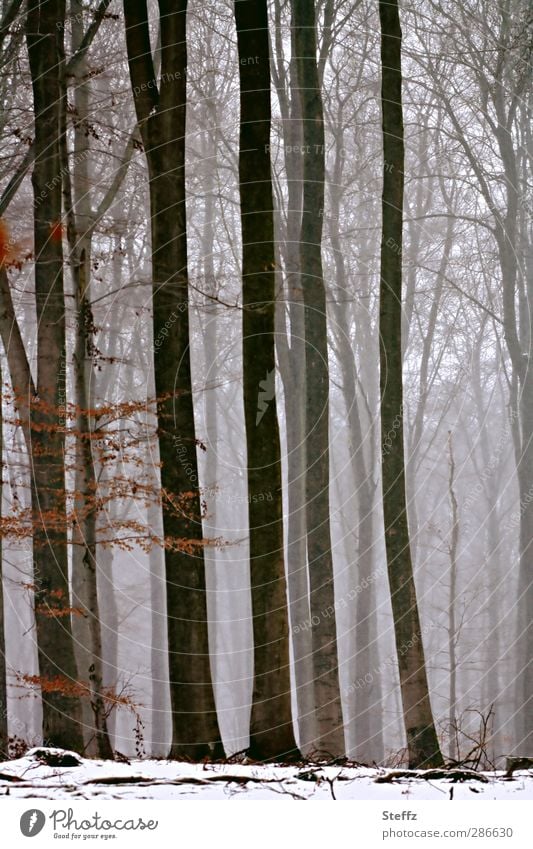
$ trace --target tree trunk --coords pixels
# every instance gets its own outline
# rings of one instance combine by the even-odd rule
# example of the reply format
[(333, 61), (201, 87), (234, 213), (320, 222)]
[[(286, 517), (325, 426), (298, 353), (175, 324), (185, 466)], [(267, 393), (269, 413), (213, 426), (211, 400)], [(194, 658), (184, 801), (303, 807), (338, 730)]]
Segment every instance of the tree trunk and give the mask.
[(146, 3), (124, 3), (128, 56), (131, 84), (149, 172), (151, 217), (154, 339), (156, 343), (155, 374), (158, 414), (165, 545), (170, 683), (172, 712), (172, 737), (171, 756), (197, 759), (222, 753), (210, 668), (204, 562), (189, 347), (188, 291), (185, 191), (185, 135), (187, 58), (186, 31), (187, 0), (176, 3), (160, 0), (159, 7), (161, 26), (161, 78), (158, 86), (152, 61)]
[[(380, 0), (379, 6), (381, 30), (381, 91), (384, 164), (383, 173), (380, 311), (380, 372), (383, 504), (388, 574), (391, 593), (404, 719), (407, 737), (409, 765), (413, 767), (442, 765), (442, 759), (431, 710), (410, 548), (406, 506), (403, 418), (403, 388), (401, 335), (403, 194), (404, 188), (404, 154), (401, 57), (401, 33), (398, 0)], [(386, 449), (390, 433), (397, 433), (393, 451)]]
[[(97, 545), (96, 554), (98, 566), (98, 586), (100, 595), (99, 602), (102, 648), (102, 681), (104, 688), (117, 692), (119, 675), (118, 664), (118, 631), (119, 627), (117, 605), (115, 594), (115, 585), (113, 579), (113, 553), (110, 545)], [(115, 741), (115, 734), (117, 709), (108, 712), (107, 721), (108, 734), (113, 747)]]
[[(206, 506), (204, 521), (205, 538), (217, 538), (220, 513), (217, 508), (220, 496), (218, 489), (219, 464), (218, 460), (220, 447), (219, 436), (220, 419), (217, 400), (219, 337), (218, 329), (220, 313), (216, 299), (218, 294), (217, 277), (214, 264), (216, 212), (216, 160), (219, 142), (219, 129), (215, 88), (216, 80), (210, 77), (206, 82), (208, 87), (204, 101), (205, 123), (201, 155), (204, 168), (202, 187), (204, 200), (201, 253), (202, 288), (206, 295), (203, 308), (204, 379), (206, 383), (204, 390), (204, 422), (206, 441), (204, 502)], [(220, 716), (231, 725), (235, 718), (231, 700), (232, 689), (223, 682), (224, 676), (229, 674), (230, 680), (239, 679), (239, 671), (232, 669), (236, 656), (224, 646), (225, 641), (221, 632), (221, 622), (224, 618), (224, 591), (228, 590), (218, 568), (223, 564), (216, 546), (208, 546), (205, 552), (206, 578), (210, 616), (214, 622), (212, 646), (213, 656), (212, 662), (216, 701)], [(225, 739), (230, 740), (236, 736), (234, 725), (229, 735), (221, 721), (221, 732)]]
[(325, 167), (323, 110), (317, 63), (315, 4), (305, 0), (293, 0), (293, 21), (303, 128), (303, 206), (300, 239), (300, 271), (305, 309), (306, 411), (306, 493), (307, 549), (309, 574), (316, 719), (316, 748), (318, 753), (332, 757), (343, 755), (345, 748), (338, 665), (333, 566), (330, 524), (329, 481), (329, 378), (326, 301), (321, 254)]
[[(339, 328), (339, 361), (342, 377), (342, 386), (349, 432), (349, 442), (351, 485), (357, 494), (358, 518), (354, 526), (357, 532), (356, 563), (350, 569), (350, 585), (356, 596), (349, 598), (353, 621), (353, 630), (349, 633), (350, 643), (349, 683), (365, 680), (365, 685), (355, 691), (346, 725), (351, 724), (350, 736), (354, 741), (353, 757), (361, 763), (380, 762), (383, 757), (383, 745), (379, 719), (381, 708), (381, 685), (379, 673), (375, 675), (371, 670), (379, 668), (377, 647), (374, 641), (377, 632), (374, 581), (374, 515), (375, 485), (368, 471), (364, 454), (365, 448), (358, 406), (354, 355), (349, 344), (349, 327), (345, 317), (345, 306), (335, 306), (336, 323)], [(348, 562), (353, 563), (355, 551), (347, 552)], [(366, 683), (368, 672), (373, 680)]]
[(522, 439), (522, 451), (518, 471), (520, 507), (520, 529), (519, 542), (520, 560), (518, 580), (517, 617), (517, 649), (516, 709), (518, 713), (516, 723), (516, 753), (525, 757), (533, 756), (533, 664), (532, 660), (533, 644), (533, 581), (531, 577), (533, 550), (533, 368), (529, 365), (523, 379), (520, 400), (520, 420)]
[[(423, 337), (419, 371), (419, 393), (411, 427), (408, 434), (408, 448), (406, 466), (406, 480), (411, 552), (412, 560), (416, 569), (419, 538), (418, 512), (416, 503), (417, 481), (417, 471), (425, 457), (421, 449), (424, 426), (429, 395), (432, 385), (432, 377), (430, 368), (436, 328), (439, 315), (453, 242), (455, 221), (451, 216), (447, 221), (445, 240), (440, 264), (433, 291), (426, 332)], [(408, 277), (414, 278), (411, 284), (413, 301), (416, 287), (416, 274), (419, 244), (419, 237), (415, 236), (410, 240), (409, 267)], [(402, 359), (405, 359), (406, 344), (402, 338)], [(404, 314), (402, 321), (402, 333), (407, 326)], [(415, 206), (416, 214), (420, 214), (420, 206)], [(406, 299), (409, 295), (409, 282), (406, 291)]]
[[(350, 634), (349, 693), (352, 682), (365, 681), (365, 685), (354, 692), (350, 699), (346, 724), (346, 735), (348, 743), (348, 724), (355, 744), (351, 756), (361, 763), (382, 762), (384, 755), (382, 726), (381, 679), (379, 671), (380, 666), (377, 642), (377, 617), (375, 601), (374, 508), (376, 486), (372, 471), (375, 439), (364, 439), (360, 412), (357, 365), (350, 341), (351, 333), (350, 319), (346, 304), (342, 303), (348, 296), (349, 288), (344, 257), (337, 223), (340, 219), (343, 154), (343, 133), (335, 133), (335, 158), (331, 184), (329, 235), (335, 266), (338, 303), (333, 299), (333, 317), (337, 330), (337, 350), (350, 438), (349, 449), (353, 491), (357, 493), (358, 507), (357, 534), (357, 566), (351, 568), (350, 578), (356, 592), (355, 601), (350, 600), (353, 618), (353, 630)], [(370, 448), (369, 462), (365, 457), (369, 444)], [(353, 551), (349, 556), (348, 562), (353, 562)], [(369, 672), (372, 679), (367, 683)]]
[[(87, 745), (86, 752), (104, 758), (113, 758), (107, 727), (107, 716), (112, 705), (103, 695), (102, 641), (97, 582), (96, 531), (96, 506), (97, 488), (92, 447), (94, 428), (92, 408), (94, 327), (90, 298), (91, 251), (93, 219), (90, 198), (89, 160), (90, 148), (88, 131), (89, 101), (88, 67), (84, 54), (75, 68), (73, 97), (75, 109), (74, 132), (74, 152), (71, 183), (65, 126), (62, 134), (64, 199), (76, 311), (75, 343), (73, 360), (76, 415), (74, 435), (75, 443), (75, 468), (72, 540), (72, 591), (74, 611), (72, 624), (78, 673), (81, 682), (88, 685), (88, 699), (82, 699), (83, 725)], [(73, 53), (79, 48), (83, 37), (81, 0), (71, 0)], [(64, 102), (66, 108), (67, 92), (65, 88)]]
[(270, 154), (270, 127), (271, 119), (268, 20), (266, 0), (235, 2), (240, 78), (240, 127), (239, 176), (243, 254), (243, 334), (244, 404), (247, 450), (250, 562), (254, 647), (254, 680), (251, 715), (250, 754), (260, 760), (299, 758), (292, 725), (289, 662), (289, 641), (283, 534), (280, 445), (275, 386), (274, 324), (275, 320), (275, 261), (273, 199)]
[(33, 92), (35, 124), (35, 162), (33, 171), (35, 279), (37, 322), (37, 395), (31, 399), (32, 504), (34, 528), (34, 569), (36, 625), (43, 706), (43, 738), (48, 744), (78, 750), (82, 750), (81, 711), (70, 619), (65, 491), (64, 447), (65, 411), (65, 332), (63, 278), (60, 133), (61, 129), (61, 77), (63, 58), (62, 34), (65, 12), (63, 0), (44, 0), (31, 3), (27, 16), (26, 33)]
[[(498, 121), (496, 137), (503, 166), (506, 204), (504, 214), (496, 218), (494, 231), (497, 243), (503, 286), (503, 302), (504, 334), (512, 365), (520, 385), (518, 407), (520, 430), (520, 452), (517, 458), (517, 472), (520, 510), (518, 595), (515, 607), (516, 615), (516, 672), (515, 677), (516, 753), (526, 757), (533, 753), (533, 649), (533, 621), (531, 614), (533, 603), (532, 557), (533, 551), (533, 409), (533, 369), (531, 365), (532, 342), (530, 305), (533, 294), (532, 281), (526, 278), (526, 297), (518, 298), (519, 314), (517, 320), (516, 307), (518, 284), (521, 271), (519, 264), (518, 217), (519, 203), (517, 157), (513, 145), (513, 136), (508, 129), (509, 119), (502, 111), (501, 106), (503, 95), (500, 80), (497, 87), (501, 97), (496, 98)], [(524, 233), (526, 245), (529, 237)]]
[[(521, 157), (521, 183), (524, 193), (517, 199), (520, 211), (520, 233), (519, 244), (523, 252), (523, 260), (525, 297), (521, 298), (521, 322), (524, 327), (522, 338), (523, 359), (528, 364), (524, 378), (520, 403), (522, 439), (522, 455), (518, 474), (520, 490), (521, 517), (520, 526), (520, 562), (518, 582), (518, 639), (517, 718), (518, 754), (533, 758), (533, 575), (533, 367), (533, 323), (531, 315), (531, 305), (533, 298), (533, 252), (530, 208), (521, 201), (527, 192), (533, 163), (533, 151), (531, 73), (529, 68), (529, 87), (526, 81), (526, 91), (530, 94), (521, 101), (520, 120), (523, 140), (522, 149), (528, 150), (528, 155)], [(507, 177), (508, 191), (515, 196), (519, 190), (518, 180), (513, 184), (514, 174), (511, 170)], [(511, 134), (501, 127), (500, 133), (501, 143), (508, 145), (511, 140)], [(531, 20), (531, 6), (524, 3), (523, 12), (527, 9)], [(516, 262), (517, 252), (513, 244), (513, 254)]]
[[(276, 39), (277, 55), (277, 73), (283, 86), (278, 92), (283, 122), (284, 158), (287, 180), (286, 230), (280, 237), (285, 269), (285, 287), (284, 298), (278, 301), (276, 343), (281, 377), (283, 382), (287, 446), (287, 576), (299, 739), (300, 750), (306, 755), (316, 749), (314, 684), (306, 536), (305, 367), (305, 336), (304, 307), (300, 276), (299, 249), (302, 209), (302, 158), (299, 152), (302, 141), (301, 107), (297, 81), (295, 30), (291, 27), (291, 58), (288, 75), (284, 69), (284, 57), (280, 40)], [(278, 19), (276, 26), (282, 27)]]
[[(503, 636), (503, 622), (508, 617), (502, 603), (502, 590), (507, 581), (502, 571), (503, 536), (502, 531), (500, 495), (502, 466), (497, 466), (490, 475), (482, 475), (478, 478), (483, 485), (487, 515), (491, 518), (485, 523), (486, 597), (484, 608), (484, 617), (487, 636), (484, 642), (485, 668), (483, 678), (481, 711), (485, 712), (492, 707), (493, 715), (491, 741), (493, 761), (501, 755), (505, 746), (504, 737), (507, 711), (503, 707), (504, 698), (509, 696), (509, 688), (505, 679), (507, 666), (502, 659), (507, 642)], [(474, 355), (472, 359), (472, 387), (479, 433), (479, 446), (483, 469), (491, 469), (493, 462), (493, 452), (489, 436), (494, 426), (488, 417), (490, 407), (484, 401), (480, 359), (483, 348), (484, 325), (474, 346)], [(502, 393), (501, 403), (504, 410), (506, 401)], [(509, 407), (515, 409), (510, 400)], [(497, 359), (494, 366), (499, 367)]]
[(457, 556), (459, 541), (458, 505), (455, 490), (455, 462), (453, 450), (452, 436), (451, 431), (448, 435), (449, 455), (449, 495), (451, 511), (451, 529), (449, 549), (450, 561), (450, 574), (448, 612), (448, 642), (449, 664), (449, 714), (448, 727), (450, 760), (455, 761), (459, 759), (457, 724), (457, 659), (456, 655), (457, 641), (456, 614), (457, 579)]

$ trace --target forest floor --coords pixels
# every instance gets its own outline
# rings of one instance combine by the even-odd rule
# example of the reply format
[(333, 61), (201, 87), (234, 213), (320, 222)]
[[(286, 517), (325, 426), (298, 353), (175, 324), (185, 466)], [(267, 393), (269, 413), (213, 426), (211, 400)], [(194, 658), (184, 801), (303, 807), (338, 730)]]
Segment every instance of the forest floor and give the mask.
[(128, 762), (105, 761), (81, 758), (73, 753), (41, 748), (30, 750), (24, 757), (0, 763), (0, 795), (12, 798), (73, 799), (177, 799), (218, 800), (242, 799), (247, 800), (373, 800), (377, 801), (440, 800), (533, 800), (533, 771), (515, 771), (510, 777), (501, 772), (450, 772), (442, 777), (442, 772), (377, 769), (348, 766), (328, 766), (314, 765), (298, 766), (216, 763), (194, 764), (174, 761), (134, 759)]

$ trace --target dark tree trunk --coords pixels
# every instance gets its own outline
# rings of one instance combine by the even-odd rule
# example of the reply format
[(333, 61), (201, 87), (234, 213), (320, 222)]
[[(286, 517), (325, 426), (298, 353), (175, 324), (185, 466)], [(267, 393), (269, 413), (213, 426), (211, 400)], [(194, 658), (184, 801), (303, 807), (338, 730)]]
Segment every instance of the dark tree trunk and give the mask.
[[(413, 767), (442, 765), (442, 758), (432, 716), (411, 556), (406, 507), (403, 420), (402, 329), (402, 257), (404, 166), (404, 139), (402, 102), (401, 37), (398, 0), (380, 0), (382, 85), (381, 89), (384, 169), (383, 174), (380, 309), (380, 372), (382, 455), (382, 478), (386, 549), (404, 717), (408, 746), (409, 765)], [(395, 432), (394, 450), (389, 450), (386, 445)]]
[(43, 738), (49, 744), (78, 750), (82, 749), (81, 714), (69, 608), (64, 452), (65, 406), (65, 376), (66, 372), (62, 237), (62, 186), (60, 158), (61, 112), (61, 68), (64, 60), (62, 38), (65, 9), (62, 0), (32, 1), (28, 9), (26, 32), (33, 91), (35, 124), (35, 161), (32, 179), (34, 195), (34, 237), (37, 326), (37, 395), (31, 398), (31, 434), (32, 502), (34, 529), (34, 564), (35, 608), (40, 677), (43, 703)]
[[(149, 173), (151, 216), (153, 295), (153, 329), (156, 342), (155, 367), (163, 505), (168, 622), (169, 664), (172, 716), (171, 756), (197, 759), (222, 753), (210, 668), (204, 561), (189, 348), (188, 290), (185, 191), (185, 139), (187, 55), (186, 34), (187, 0), (159, 0), (161, 35), (161, 78), (158, 86), (152, 61), (146, 2), (124, 3), (128, 57), (131, 82)], [(190, 542), (185, 551), (183, 541)]]
[(321, 254), (325, 169), (323, 110), (317, 63), (315, 4), (307, 0), (293, 0), (293, 19), (303, 130), (303, 206), (300, 239), (300, 271), (304, 302), (306, 378), (306, 488), (307, 550), (309, 573), (313, 663), (315, 680), (316, 748), (319, 753), (332, 756), (344, 755), (345, 750), (344, 733), (339, 681), (329, 495), (329, 370), (328, 359), (326, 300)]
[(292, 725), (289, 662), (289, 641), (283, 534), (280, 445), (275, 387), (274, 325), (275, 315), (275, 259), (273, 201), (269, 147), (271, 114), (267, 0), (237, 0), (235, 7), (238, 43), (240, 87), (240, 133), (239, 174), (243, 252), (243, 339), (244, 403), (247, 449), (250, 561), (254, 643), (254, 680), (251, 717), (250, 754), (261, 760), (295, 758), (298, 754)]

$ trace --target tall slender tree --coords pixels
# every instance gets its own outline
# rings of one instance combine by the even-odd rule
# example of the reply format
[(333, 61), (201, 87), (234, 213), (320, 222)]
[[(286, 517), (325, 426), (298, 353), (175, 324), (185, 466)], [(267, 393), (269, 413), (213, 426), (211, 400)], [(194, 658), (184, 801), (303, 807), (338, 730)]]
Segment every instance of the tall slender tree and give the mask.
[(306, 386), (306, 479), (307, 551), (309, 574), (313, 664), (315, 681), (316, 749), (325, 755), (338, 756), (345, 753), (343, 721), (339, 682), (332, 547), (330, 521), (329, 475), (329, 375), (326, 300), (322, 260), (322, 237), (324, 206), (325, 150), (323, 107), (317, 60), (317, 48), (315, 3), (308, 0), (294, 0), (292, 21), (295, 31), (294, 37), (303, 128), (302, 136), (303, 164), (303, 196), (300, 238), (300, 272), (304, 303)]
[(278, 0), (275, 4), (275, 55), (272, 60), (272, 67), (282, 120), (284, 162), (287, 184), (286, 223), (282, 230), (283, 215), (278, 215), (279, 228), (278, 247), (284, 270), (284, 297), (278, 300), (276, 343), (281, 378), (283, 382), (287, 448), (287, 573), (296, 701), (300, 749), (306, 754), (316, 749), (314, 683), (311, 632), (307, 626), (311, 619), (308, 580), (306, 532), (305, 381), (305, 341), (304, 308), (299, 271), (299, 244), (302, 210), (302, 133), (301, 109), (297, 76), (297, 55), (295, 45), (295, 26), (291, 27), (291, 57), (287, 66), (282, 35), (282, 3)]
[[(30, 456), (31, 462), (34, 552), (35, 614), (43, 708), (43, 737), (50, 744), (81, 750), (83, 743), (81, 728), (81, 711), (70, 616), (67, 546), (64, 447), (66, 389), (65, 314), (63, 284), (61, 138), (61, 78), (64, 60), (63, 37), (65, 6), (63, 0), (30, 0), (26, 21), (26, 36), (32, 84), (35, 138), (32, 180), (34, 199), (35, 292), (37, 321), (37, 371), (36, 392), (30, 398), (31, 440)], [(27, 395), (30, 386), (23, 387)]]
[[(113, 757), (107, 727), (107, 716), (111, 704), (103, 695), (102, 646), (98, 591), (96, 545), (97, 510), (96, 505), (96, 474), (92, 451), (94, 379), (93, 369), (94, 323), (90, 299), (92, 234), (94, 229), (90, 185), (90, 137), (87, 131), (90, 107), (90, 80), (86, 55), (82, 54), (73, 74), (73, 96), (75, 115), (73, 123), (73, 164), (70, 168), (66, 128), (61, 132), (64, 211), (66, 220), (70, 262), (76, 308), (76, 320), (73, 363), (76, 418), (74, 430), (75, 438), (74, 486), (72, 534), (72, 588), (73, 604), (76, 610), (72, 623), (79, 680), (87, 684), (87, 698), (82, 699), (83, 728), (89, 752), (104, 758)], [(83, 8), (80, 0), (70, 0), (73, 54), (80, 48), (83, 38)], [(63, 121), (66, 126), (67, 87), (65, 79), (63, 95)]]
[[(402, 95), (402, 34), (397, 0), (380, 0), (379, 9), (381, 32), (381, 94), (384, 167), (383, 172), (380, 307), (380, 375), (382, 454), (382, 480), (386, 551), (405, 726), (407, 737), (409, 765), (413, 767), (442, 765), (442, 759), (431, 710), (422, 637), (411, 557), (406, 505), (403, 414), (402, 335), (402, 252), (404, 173), (404, 137)], [(393, 450), (387, 448), (391, 435), (395, 435)]]
[[(153, 64), (146, 2), (124, 3), (128, 59), (133, 96), (148, 168), (151, 219), (154, 339), (162, 339), (161, 331), (165, 328), (166, 340), (157, 350), (155, 367), (165, 542), (169, 659), (172, 717), (171, 756), (198, 759), (222, 752), (210, 669), (204, 561), (189, 346), (187, 243), (185, 196), (185, 144), (187, 51), (186, 34), (187, 0), (176, 3), (159, 0), (161, 51), (161, 73), (158, 81)], [(168, 321), (172, 323), (172, 333), (168, 333)]]
[(276, 401), (274, 332), (275, 312), (275, 269), (274, 224), (270, 148), (271, 104), (267, 0), (235, 0), (238, 45), (240, 88), (240, 124), (239, 177), (243, 255), (243, 351), (245, 424), (246, 428), (250, 559), (254, 642), (254, 679), (249, 752), (258, 759), (285, 759), (298, 756), (292, 723), (289, 663), (289, 640), (283, 534), (280, 443)]

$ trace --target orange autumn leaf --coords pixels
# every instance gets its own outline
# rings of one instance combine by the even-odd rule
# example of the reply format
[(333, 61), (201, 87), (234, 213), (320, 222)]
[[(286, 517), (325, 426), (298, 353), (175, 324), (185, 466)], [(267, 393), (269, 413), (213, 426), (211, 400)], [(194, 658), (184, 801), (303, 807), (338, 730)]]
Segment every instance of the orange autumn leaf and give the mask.
[[(42, 693), (56, 693), (66, 696), (85, 698), (92, 698), (92, 692), (91, 683), (70, 679), (62, 675), (49, 676), (33, 675), (17, 672), (16, 676), (20, 686), (36, 689), (40, 689)], [(129, 709), (137, 715), (137, 705), (130, 694), (125, 691), (117, 692), (112, 686), (100, 689), (99, 696), (108, 704), (108, 709), (119, 706)]]
[(89, 690), (87, 685), (81, 682), (78, 682), (61, 675), (47, 677), (38, 675), (18, 674), (17, 677), (22, 683), (32, 687), (38, 688), (44, 693), (58, 693), (67, 696), (76, 697), (80, 697), (88, 694)]
[(85, 616), (85, 612), (80, 607), (67, 607), (61, 608), (55, 607), (51, 607), (47, 605), (36, 605), (35, 611), (44, 617), (57, 619), (66, 617), (77, 616), (81, 617)]
[(50, 238), (52, 242), (61, 242), (63, 237), (63, 233), (64, 229), (61, 221), (57, 221), (50, 224)]
[(11, 234), (7, 222), (0, 218), (0, 266), (7, 268), (15, 268), (20, 270), (25, 262), (32, 258), (32, 251), (30, 245), (14, 238)]
[(11, 250), (11, 244), (8, 229), (6, 223), (0, 218), (0, 264), (3, 265), (5, 264), (10, 254)]
[(20, 268), (24, 260), (28, 258), (27, 253), (19, 242), (12, 237), (7, 223), (2, 219), (0, 219), (0, 265), (7, 267), (15, 266)]

